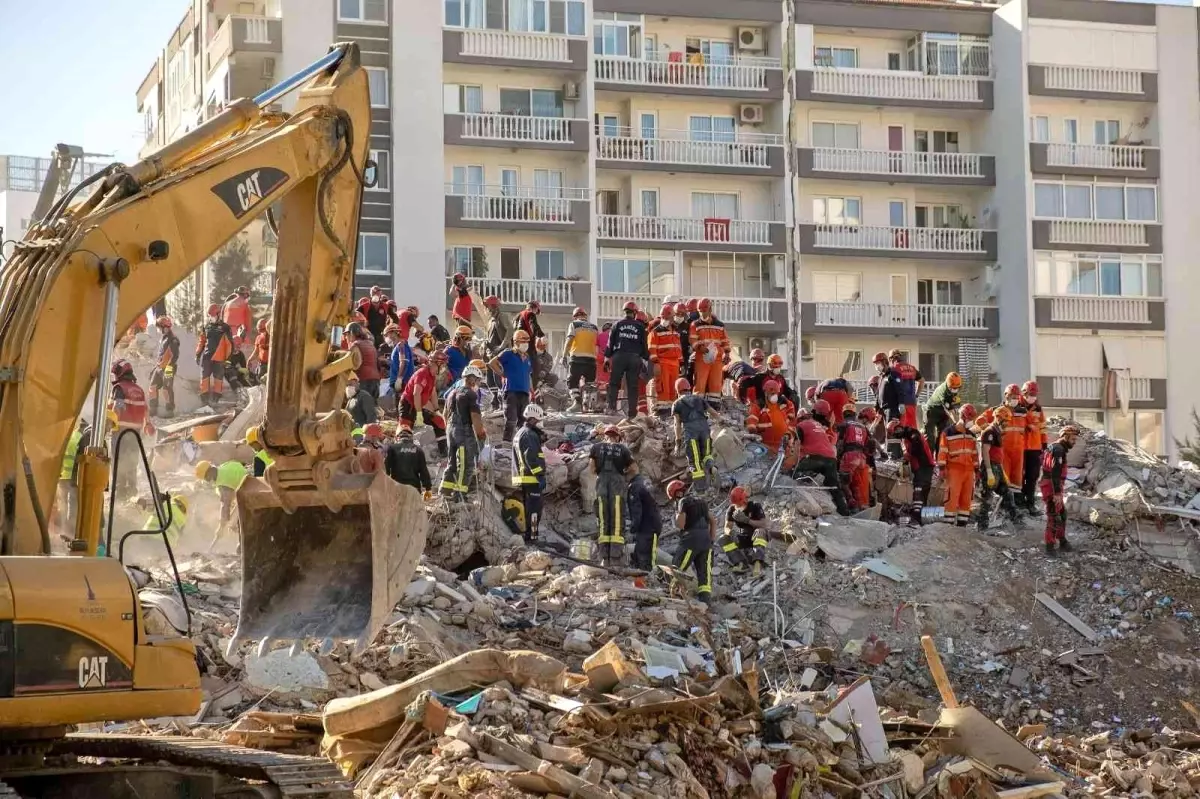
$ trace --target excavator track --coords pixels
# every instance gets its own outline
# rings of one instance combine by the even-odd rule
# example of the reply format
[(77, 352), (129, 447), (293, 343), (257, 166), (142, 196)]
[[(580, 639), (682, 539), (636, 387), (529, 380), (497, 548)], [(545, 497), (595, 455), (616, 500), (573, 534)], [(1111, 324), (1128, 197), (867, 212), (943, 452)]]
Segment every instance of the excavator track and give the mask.
[[(333, 764), (322, 758), (263, 751), (244, 747), (226, 745), (206, 740), (180, 736), (150, 737), (129, 735), (73, 733), (54, 743), (52, 753), (96, 757), (166, 761), (176, 765), (213, 770), (235, 778), (261, 781), (272, 784), (282, 797), (308, 799), (353, 799), (353, 787)], [(7, 794), (0, 788), (0, 799), (17, 797), (16, 793)]]

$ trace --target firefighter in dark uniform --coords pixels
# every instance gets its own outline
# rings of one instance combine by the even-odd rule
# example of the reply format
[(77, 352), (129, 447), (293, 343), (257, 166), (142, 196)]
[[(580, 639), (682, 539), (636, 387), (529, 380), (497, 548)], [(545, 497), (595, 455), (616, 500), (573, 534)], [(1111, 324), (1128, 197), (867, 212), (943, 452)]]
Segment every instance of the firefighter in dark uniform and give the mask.
[(423, 493), (425, 499), (432, 498), (432, 482), (424, 452), (414, 441), (411, 428), (401, 423), (397, 430), (394, 443), (388, 447), (384, 455), (384, 472), (397, 483), (410, 486)]
[(767, 521), (765, 510), (760, 503), (750, 500), (748, 490), (742, 486), (735, 486), (730, 493), (730, 504), (725, 516), (725, 525), (723, 533), (716, 541), (731, 564), (735, 573), (745, 572), (747, 566), (752, 566), (754, 576), (760, 575), (766, 559), (767, 535), (766, 531)]
[(649, 356), (646, 325), (636, 319), (638, 308), (635, 302), (629, 301), (623, 306), (624, 318), (613, 325), (609, 333), (608, 343), (604, 355), (607, 369), (610, 373), (607, 400), (608, 413), (616, 413), (616, 402), (623, 382), (626, 390), (626, 416), (632, 420), (637, 414), (640, 378)]
[(462, 373), (463, 383), (450, 391), (445, 400), (448, 419), (449, 460), (442, 476), (441, 493), (464, 500), (469, 491), (479, 453), (480, 442), (487, 437), (482, 422), (478, 390), (483, 374), (476, 366), (467, 366)]
[(674, 559), (675, 569), (686, 570), (690, 565), (694, 570), (698, 580), (697, 595), (702, 602), (711, 602), (712, 584), (712, 547), (716, 537), (716, 522), (707, 504), (697, 497), (686, 495), (686, 486), (681, 480), (673, 480), (667, 487), (668, 498), (676, 502), (675, 522), (682, 538)]
[(592, 446), (590, 452), (591, 466), (597, 476), (597, 507), (600, 553), (601, 565), (619, 565), (624, 555), (624, 497), (627, 489), (626, 474), (633, 461), (632, 453), (621, 441), (621, 433), (617, 425), (609, 425), (603, 430), (604, 440)]
[(683, 377), (677, 379), (675, 387), (678, 397), (672, 405), (676, 449), (682, 448), (689, 465), (692, 482), (708, 481), (709, 487), (717, 487), (717, 474), (712, 452), (711, 431), (709, 418), (712, 411), (705, 398), (692, 392), (690, 383)]
[(155, 325), (162, 337), (156, 364), (150, 375), (147, 396), (150, 416), (159, 416), (159, 396), (164, 400), (164, 411), (161, 415), (168, 418), (174, 416), (175, 410), (174, 378), (180, 352), (180, 340), (173, 330), (173, 320), (167, 315), (156, 317)]
[(1042, 477), (1039, 486), (1041, 495), (1045, 505), (1046, 521), (1044, 540), (1047, 554), (1053, 556), (1057, 549), (1065, 552), (1071, 548), (1066, 538), (1066, 517), (1065, 502), (1063, 494), (1067, 468), (1066, 460), (1068, 451), (1074, 446), (1080, 432), (1077, 426), (1069, 424), (1061, 430), (1058, 440), (1049, 446), (1043, 454), (1041, 463)]
[(887, 428), (888, 438), (899, 441), (902, 447), (904, 460), (908, 463), (912, 473), (913, 495), (911, 523), (915, 525), (923, 524), (922, 512), (930, 489), (935, 468), (934, 456), (925, 438), (915, 426), (906, 426), (898, 419), (890, 421)]
[(512, 485), (521, 491), (525, 522), (523, 537), (527, 545), (538, 541), (538, 529), (543, 503), (543, 493), (546, 487), (545, 459), (542, 447), (543, 437), (540, 425), (544, 415), (543, 409), (537, 404), (529, 404), (524, 409), (524, 423), (512, 439)]
[(642, 570), (652, 570), (656, 564), (657, 543), (662, 524), (662, 520), (651, 482), (640, 471), (636, 460), (631, 463), (628, 473), (631, 477), (629, 484), (627, 501), (630, 515), (630, 527), (634, 540), (633, 566)]

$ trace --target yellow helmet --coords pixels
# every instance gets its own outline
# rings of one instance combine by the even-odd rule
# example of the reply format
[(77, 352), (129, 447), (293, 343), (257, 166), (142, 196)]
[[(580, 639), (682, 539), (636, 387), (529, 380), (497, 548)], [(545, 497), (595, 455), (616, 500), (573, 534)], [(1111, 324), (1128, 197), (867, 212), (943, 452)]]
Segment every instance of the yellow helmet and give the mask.
[(262, 444), (260, 429), (256, 426), (255, 426), (248, 429), (245, 437), (246, 443), (252, 446), (257, 444), (260, 445)]
[(949, 388), (954, 389), (960, 389), (963, 382), (962, 377), (956, 372), (951, 372), (947, 375), (946, 382)]
[(185, 497), (178, 495), (172, 495), (171, 500), (180, 513), (186, 514), (188, 511), (188, 503)]
[(205, 480), (209, 471), (212, 467), (212, 464), (206, 460), (202, 460), (196, 463), (195, 471), (195, 475), (197, 479)]

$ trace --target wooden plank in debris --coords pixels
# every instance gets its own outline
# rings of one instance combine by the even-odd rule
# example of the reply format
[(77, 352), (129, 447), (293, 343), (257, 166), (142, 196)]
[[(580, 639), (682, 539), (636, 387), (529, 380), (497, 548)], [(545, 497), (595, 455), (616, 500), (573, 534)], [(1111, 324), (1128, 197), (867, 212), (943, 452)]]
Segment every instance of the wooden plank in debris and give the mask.
[(1052, 794), (1058, 793), (1065, 787), (1063, 782), (1047, 782), (1039, 784), (999, 791), (996, 795), (1001, 799), (1031, 799)]
[(959, 704), (956, 697), (933, 640), (931, 636), (925, 635), (921, 639), (922, 646), (926, 655), (930, 672), (944, 704), (948, 708), (958, 708)]
[(493, 754), (544, 778), (557, 786), (557, 793), (575, 796), (585, 799), (610, 799), (610, 793), (539, 758), (486, 733), (480, 733), (480, 739), (485, 748)]
[(1089, 641), (1096, 641), (1099, 637), (1096, 632), (1076, 616), (1051, 597), (1043, 592), (1035, 593), (1035, 599), (1056, 615)]

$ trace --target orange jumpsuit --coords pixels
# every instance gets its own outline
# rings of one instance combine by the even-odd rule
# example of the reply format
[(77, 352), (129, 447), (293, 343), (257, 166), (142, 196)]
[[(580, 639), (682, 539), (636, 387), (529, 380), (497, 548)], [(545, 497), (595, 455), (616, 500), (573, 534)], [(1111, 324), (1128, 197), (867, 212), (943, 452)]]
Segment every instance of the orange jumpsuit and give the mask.
[(675, 382), (680, 374), (680, 365), (682, 358), (682, 350), (679, 333), (668, 320), (661, 321), (650, 329), (647, 340), (652, 369), (657, 368), (657, 374), (653, 379), (650, 391), (656, 395), (654, 407), (656, 411), (668, 410), (677, 397)]
[(791, 402), (781, 397), (779, 402), (772, 403), (764, 398), (760, 403), (756, 401), (750, 405), (750, 414), (746, 422), (748, 430), (760, 435), (771, 456), (777, 456), (784, 438), (794, 426), (795, 418), (795, 407)]
[(719, 400), (722, 392), (723, 375), (724, 365), (731, 348), (724, 324), (714, 316), (706, 320), (701, 317), (692, 322), (689, 333), (689, 343), (694, 356), (695, 381), (693, 387), (694, 393), (702, 395), (711, 400)]
[(1019, 402), (1016, 407), (1011, 408), (1013, 415), (1012, 421), (1005, 425), (1003, 432), (1004, 469), (1010, 486), (1021, 487), (1023, 478), (1023, 465), (1028, 423), (1027, 409), (1023, 402)]
[(960, 423), (949, 426), (941, 433), (938, 456), (938, 465), (943, 469), (947, 490), (945, 505), (945, 517), (948, 522), (952, 521), (959, 526), (966, 526), (969, 522), (975, 480), (978, 464), (978, 455), (975, 435)]
[(225, 301), (222, 310), (222, 319), (230, 328), (234, 335), (234, 346), (240, 348), (250, 343), (248, 337), (253, 329), (251, 308), (247, 299), (235, 294)]

